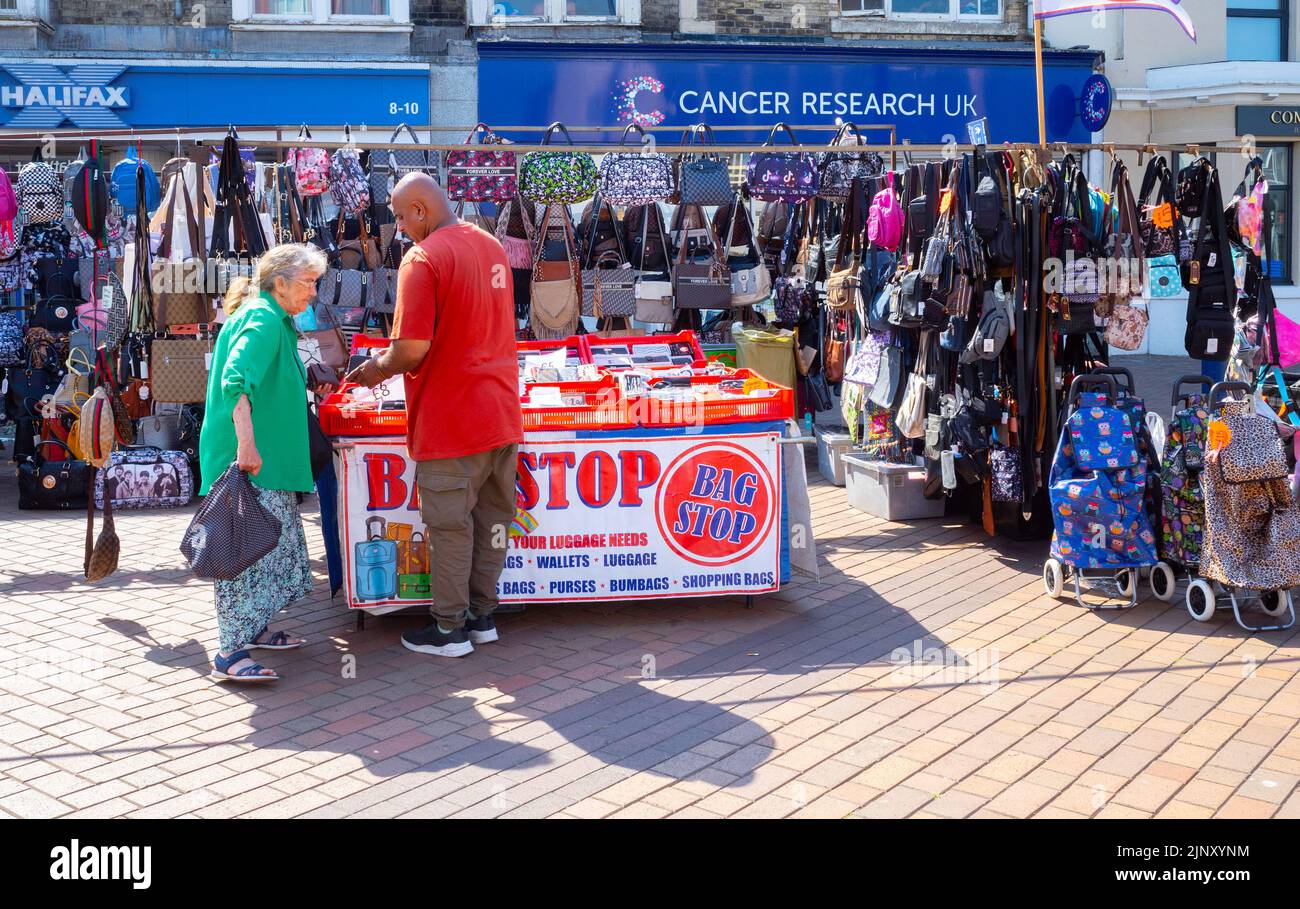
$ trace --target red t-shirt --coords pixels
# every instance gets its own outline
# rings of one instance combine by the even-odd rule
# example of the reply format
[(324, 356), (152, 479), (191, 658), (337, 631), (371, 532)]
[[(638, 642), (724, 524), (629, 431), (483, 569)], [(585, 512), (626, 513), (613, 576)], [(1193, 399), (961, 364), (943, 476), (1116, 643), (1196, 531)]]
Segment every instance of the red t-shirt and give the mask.
[(405, 375), (408, 416), (408, 445), (412, 458), (418, 461), (463, 457), (522, 441), (522, 418), (519, 400), (512, 274), (504, 249), (493, 236), (468, 222), (436, 230), (405, 254), (399, 270), (393, 338), (432, 341), (427, 355), (415, 371)]

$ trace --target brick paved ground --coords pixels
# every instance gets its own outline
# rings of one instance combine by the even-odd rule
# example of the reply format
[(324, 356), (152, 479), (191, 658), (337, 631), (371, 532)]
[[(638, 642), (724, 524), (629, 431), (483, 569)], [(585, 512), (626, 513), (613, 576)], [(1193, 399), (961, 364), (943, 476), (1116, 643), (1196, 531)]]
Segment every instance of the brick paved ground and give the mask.
[[(120, 513), (121, 570), (101, 586), (80, 584), (83, 518), (16, 511), (14, 482), (6, 470), (0, 490), (0, 815), (97, 817), (455, 817), (1240, 816), (1300, 816), (1298, 633), (1251, 636), (1224, 617), (1198, 625), (1181, 609), (1150, 601), (1129, 612), (1101, 616), (1042, 596), (1039, 575), (1045, 545), (990, 540), (978, 528), (949, 519), (892, 525), (846, 508), (844, 491), (817, 481), (812, 491), (824, 580), (799, 581), (748, 610), (737, 600), (537, 608), (501, 619), (502, 641), (455, 662), (422, 657), (401, 649), (397, 634), (420, 618), (374, 618), (360, 634), (345, 610), (322, 594), (293, 610), (282, 623), (311, 642), (300, 652), (265, 656), (287, 679), (267, 689), (225, 688), (206, 677), (216, 637), (210, 586), (187, 579), (176, 545), (190, 511)], [(960, 666), (910, 666), (891, 658), (896, 650), (964, 655)], [(308, 517), (314, 558), (321, 558), (317, 515)], [(355, 678), (343, 677), (348, 658), (355, 658)]]

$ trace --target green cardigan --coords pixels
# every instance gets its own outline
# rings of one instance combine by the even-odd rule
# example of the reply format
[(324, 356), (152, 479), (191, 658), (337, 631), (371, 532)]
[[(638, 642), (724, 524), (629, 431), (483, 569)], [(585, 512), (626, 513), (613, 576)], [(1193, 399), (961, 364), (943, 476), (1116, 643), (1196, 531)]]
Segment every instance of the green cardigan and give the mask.
[(236, 460), (237, 442), (232, 412), (241, 395), (249, 396), (255, 444), (263, 462), (259, 475), (249, 477), (255, 485), (268, 489), (309, 492), (313, 489), (307, 428), (306, 375), (297, 350), (297, 335), (291, 318), (270, 294), (264, 293), (245, 301), (223, 326), (213, 350), (199, 450), (202, 481), (200, 494), (207, 494), (212, 483)]

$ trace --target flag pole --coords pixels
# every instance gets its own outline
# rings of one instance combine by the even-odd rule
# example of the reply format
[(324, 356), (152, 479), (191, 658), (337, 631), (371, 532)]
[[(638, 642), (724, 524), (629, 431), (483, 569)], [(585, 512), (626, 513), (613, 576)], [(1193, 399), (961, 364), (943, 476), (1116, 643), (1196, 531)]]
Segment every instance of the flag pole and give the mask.
[(1046, 147), (1044, 84), (1042, 54), (1042, 20), (1035, 15), (1034, 22), (1034, 40), (1037, 99), (1038, 129), (1038, 141), (1040, 147)]

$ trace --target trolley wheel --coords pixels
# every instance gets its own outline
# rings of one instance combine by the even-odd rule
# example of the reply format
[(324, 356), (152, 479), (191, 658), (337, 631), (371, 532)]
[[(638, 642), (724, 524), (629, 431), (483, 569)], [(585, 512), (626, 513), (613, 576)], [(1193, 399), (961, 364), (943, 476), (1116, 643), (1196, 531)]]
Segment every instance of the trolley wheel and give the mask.
[(1287, 613), (1290, 605), (1290, 591), (1266, 591), (1261, 593), (1261, 610), (1270, 617), (1279, 617)]
[(1050, 597), (1060, 599), (1064, 586), (1064, 574), (1061, 562), (1055, 558), (1050, 558), (1045, 561), (1043, 569), (1044, 590)]
[(1203, 579), (1195, 578), (1189, 584), (1186, 594), (1186, 603), (1189, 613), (1193, 619), (1203, 622), (1210, 620), (1213, 616), (1216, 608), (1215, 594), (1210, 584)]
[(1176, 585), (1176, 576), (1171, 566), (1166, 562), (1161, 561), (1152, 566), (1149, 581), (1149, 585), (1152, 595), (1161, 601), (1168, 602), (1172, 599)]
[(1115, 579), (1118, 586), (1120, 595), (1127, 598), (1132, 598), (1136, 590), (1138, 582), (1138, 569), (1132, 568), (1130, 569), (1121, 569), (1115, 572)]

